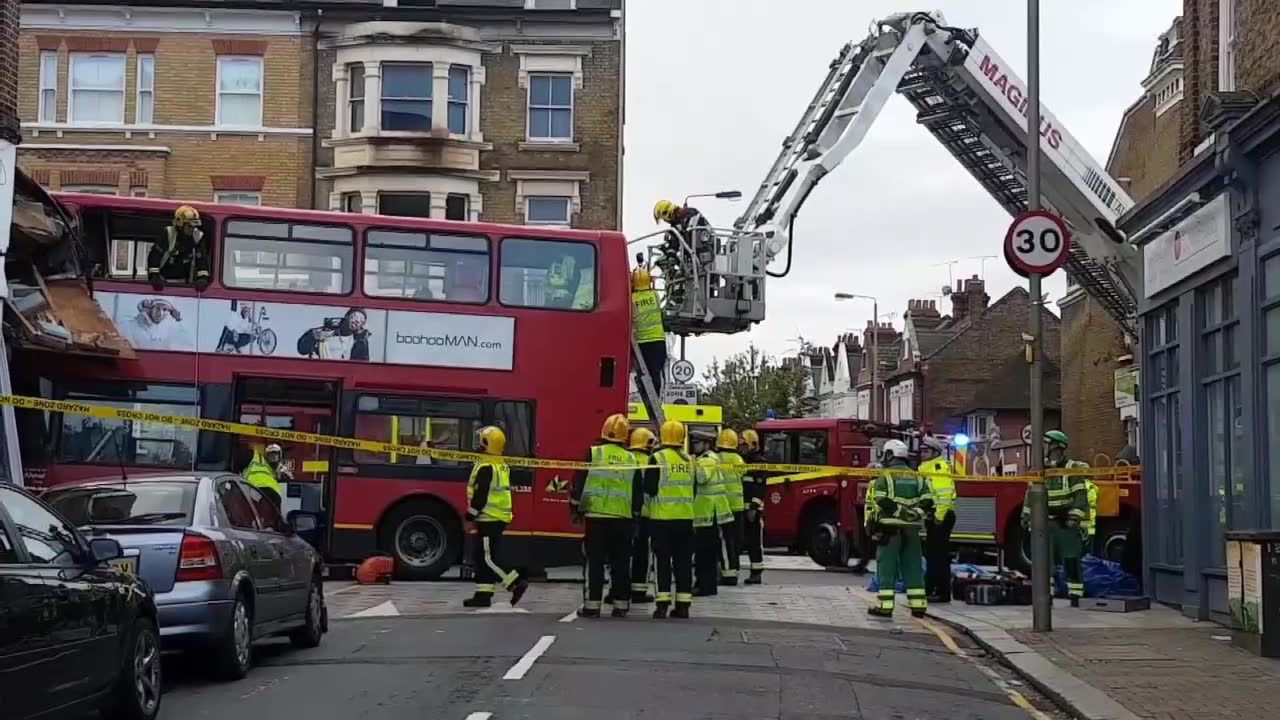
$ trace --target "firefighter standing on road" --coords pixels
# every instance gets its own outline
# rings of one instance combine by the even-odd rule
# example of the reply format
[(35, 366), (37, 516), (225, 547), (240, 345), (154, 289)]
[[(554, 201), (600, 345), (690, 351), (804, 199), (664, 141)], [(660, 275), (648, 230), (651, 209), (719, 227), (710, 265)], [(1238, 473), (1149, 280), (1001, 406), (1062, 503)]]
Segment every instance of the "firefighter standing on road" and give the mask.
[[(646, 494), (636, 526), (633, 545), (631, 567), (631, 601), (633, 605), (653, 602), (652, 591), (649, 581), (650, 559), (650, 523), (652, 504)], [(657, 439), (648, 428), (636, 428), (631, 431), (629, 446), (637, 464), (646, 468), (645, 487), (649, 486), (648, 475), (653, 474), (656, 483), (658, 475), (652, 456), (657, 448)]]
[(623, 414), (614, 414), (606, 418), (601, 430), (601, 443), (591, 447), (589, 458), (592, 468), (577, 474), (570, 500), (575, 516), (586, 517), (585, 541), (588, 573), (586, 599), (577, 614), (582, 617), (600, 617), (606, 562), (611, 568), (612, 617), (625, 617), (629, 609), (630, 570), (635, 519), (639, 517), (643, 501), (643, 480), (634, 456), (626, 447), (630, 434), (630, 424)]
[(632, 271), (633, 332), (652, 385), (657, 398), (661, 398), (667, 363), (667, 348), (662, 313), (657, 294), (653, 288), (651, 274), (646, 268), (640, 267)]
[[(750, 574), (744, 583), (750, 585), (762, 584), (763, 560), (764, 500), (766, 493), (766, 476), (763, 472), (751, 471), (743, 475), (744, 513), (743, 537), (750, 564)], [(740, 434), (740, 449), (746, 463), (751, 464), (765, 463), (765, 459), (761, 451), (759, 437), (755, 429), (745, 429)]]
[(721, 566), (721, 585), (738, 586), (745, 517), (744, 484), (744, 472), (737, 467), (745, 464), (744, 458), (738, 453), (739, 439), (735, 431), (725, 428), (719, 432), (716, 443), (717, 453), (723, 465), (730, 466), (721, 469), (722, 484), (731, 515), (733, 521), (720, 527), (725, 564)]
[(693, 449), (697, 458), (696, 465), (695, 508), (696, 559), (695, 566), (696, 587), (695, 596), (710, 596), (718, 594), (719, 575), (718, 569), (722, 560), (727, 568), (728, 562), (722, 540), (722, 527), (732, 525), (732, 516), (724, 490), (719, 457), (712, 448), (717, 435), (711, 431), (699, 431), (693, 435)]
[(949, 603), (951, 598), (951, 573), (950, 569), (951, 551), (950, 539), (957, 518), (954, 510), (956, 493), (954, 480), (951, 476), (953, 471), (945, 456), (946, 448), (942, 442), (932, 437), (925, 437), (921, 444), (921, 462), (918, 467), (918, 471), (928, 483), (935, 505), (934, 511), (925, 518), (926, 539), (925, 543), (927, 600), (931, 603)]
[[(672, 618), (688, 618), (693, 598), (692, 589), (693, 583), (692, 562), (694, 553), (695, 481), (696, 469), (693, 461), (683, 450), (686, 432), (684, 425), (678, 421), (670, 420), (663, 423), (660, 429), (661, 448), (652, 456), (659, 473), (647, 473), (645, 493), (650, 509), (650, 535), (655, 558), (656, 582), (656, 605), (653, 617), (659, 619), (668, 617), (668, 610)], [(673, 575), (675, 588), (675, 609), (671, 611)]]
[[(1088, 531), (1085, 525), (1089, 514), (1088, 492), (1085, 477), (1062, 474), (1046, 475), (1044, 481), (1048, 502), (1051, 582), (1055, 574), (1052, 570), (1061, 562), (1065, 572), (1068, 596), (1073, 607), (1077, 607), (1084, 594), (1081, 560), (1084, 540)], [(1067, 460), (1068, 436), (1059, 429), (1044, 433), (1045, 454), (1044, 463), (1045, 471), (1089, 467), (1085, 462)], [(1030, 527), (1030, 503), (1024, 500), (1022, 512), (1022, 524), (1025, 529)]]
[(506, 434), (497, 426), (485, 426), (479, 432), (478, 445), (482, 453), (494, 458), (476, 462), (473, 466), (467, 488), (468, 504), (467, 517), (476, 527), (476, 541), (473, 546), (473, 564), (476, 582), (474, 595), (462, 603), (467, 608), (490, 608), (496, 588), (494, 583), (499, 580), (503, 587), (511, 592), (510, 604), (514, 606), (528, 589), (528, 582), (520, 577), (516, 571), (505, 571), (499, 564), (504, 529), (513, 521), (513, 510), (509, 466), (500, 458), (505, 448)]
[(907, 465), (909, 452), (906, 444), (899, 440), (889, 440), (884, 445), (882, 452), (884, 472), (869, 485), (865, 504), (866, 520), (872, 540), (878, 544), (877, 558), (878, 604), (868, 609), (870, 616), (891, 617), (894, 609), (896, 581), (900, 574), (905, 582), (909, 608), (914, 617), (924, 617), (927, 606), (921, 560), (921, 544), (919, 535), (925, 516), (935, 510), (927, 482)]

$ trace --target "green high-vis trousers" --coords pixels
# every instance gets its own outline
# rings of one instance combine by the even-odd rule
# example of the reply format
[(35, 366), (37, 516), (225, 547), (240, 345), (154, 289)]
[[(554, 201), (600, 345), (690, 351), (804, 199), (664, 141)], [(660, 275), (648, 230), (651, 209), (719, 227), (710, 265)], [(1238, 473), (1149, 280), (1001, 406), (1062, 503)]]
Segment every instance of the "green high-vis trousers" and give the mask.
[(893, 610), (895, 602), (895, 585), (900, 574), (905, 584), (909, 609), (926, 609), (926, 595), (922, 562), (922, 546), (918, 528), (887, 526), (883, 528), (886, 538), (877, 550), (877, 574), (879, 607), (883, 610)]

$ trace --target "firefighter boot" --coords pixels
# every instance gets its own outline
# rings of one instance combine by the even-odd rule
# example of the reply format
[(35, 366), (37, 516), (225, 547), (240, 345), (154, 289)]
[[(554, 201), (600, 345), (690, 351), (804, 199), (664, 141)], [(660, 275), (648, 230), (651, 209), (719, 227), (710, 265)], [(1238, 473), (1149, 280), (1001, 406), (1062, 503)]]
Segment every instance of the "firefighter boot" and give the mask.
[(757, 570), (753, 570), (744, 582), (747, 585), (758, 585), (762, 584), (762, 571)]
[(630, 597), (631, 602), (633, 605), (640, 604), (646, 604), (653, 601), (653, 597), (649, 595), (646, 591), (632, 590)]
[(611, 617), (616, 618), (625, 618), (628, 614), (628, 609), (624, 608), (614, 607), (611, 613)]
[(492, 601), (492, 593), (476, 592), (472, 597), (463, 601), (463, 606), (467, 608), (487, 608), (491, 607)]
[(528, 581), (522, 578), (521, 578), (512, 586), (510, 604), (514, 607), (527, 591), (529, 587)]
[(670, 607), (670, 602), (657, 602), (653, 614), (653, 619), (667, 619)]
[(690, 603), (684, 602), (677, 602), (670, 615), (671, 618), (680, 619), (688, 619), (690, 616)]
[(893, 610), (889, 609), (882, 609), (882, 608), (873, 606), (868, 608), (868, 615), (875, 617), (890, 618), (893, 616)]
[(579, 608), (577, 611), (577, 616), (584, 618), (599, 618), (601, 615), (601, 610), (598, 608), (588, 608), (584, 606)]
[(911, 615), (915, 618), (926, 618), (926, 610), (921, 608), (915, 608), (911, 610)]

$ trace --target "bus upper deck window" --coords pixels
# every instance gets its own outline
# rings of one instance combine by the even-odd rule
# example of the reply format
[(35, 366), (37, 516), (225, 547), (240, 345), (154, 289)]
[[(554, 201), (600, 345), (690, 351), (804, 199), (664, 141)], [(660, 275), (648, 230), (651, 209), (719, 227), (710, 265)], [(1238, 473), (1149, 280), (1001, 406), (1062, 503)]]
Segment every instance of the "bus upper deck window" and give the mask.
[(378, 229), (367, 232), (365, 254), (364, 291), (368, 296), (406, 298), (439, 302), (484, 303), (489, 299), (489, 242), (487, 237)]
[(590, 243), (579, 242), (506, 238), (501, 243), (500, 300), (504, 305), (582, 311), (592, 310), (596, 305), (596, 249)]
[(222, 282), (227, 287), (335, 294), (348, 294), (353, 284), (353, 252), (354, 232), (350, 227), (280, 222), (233, 220), (226, 223), (223, 246)]

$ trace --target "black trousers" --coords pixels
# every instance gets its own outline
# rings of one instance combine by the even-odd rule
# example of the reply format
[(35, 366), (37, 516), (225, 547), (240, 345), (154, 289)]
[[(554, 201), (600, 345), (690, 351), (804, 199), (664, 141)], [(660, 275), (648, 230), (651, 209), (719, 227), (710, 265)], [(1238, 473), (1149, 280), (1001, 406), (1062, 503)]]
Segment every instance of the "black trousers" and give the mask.
[(648, 577), (651, 551), (650, 542), (650, 519), (641, 517), (637, 522), (635, 537), (632, 550), (630, 592), (650, 592), (648, 585)]
[(693, 584), (694, 529), (691, 520), (651, 520), (648, 524), (655, 561), (657, 593), (655, 597), (658, 603), (671, 603), (673, 578), (677, 602), (689, 602)]
[(941, 522), (926, 523), (926, 536), (925, 551), (927, 571), (926, 576), (926, 591), (928, 595), (949, 600), (951, 596), (951, 556), (950, 539), (956, 520), (954, 511), (948, 511)]
[(763, 544), (764, 516), (763, 511), (757, 510), (743, 516), (754, 519), (745, 519), (744, 532), (745, 549), (749, 558), (751, 572), (755, 574), (763, 571)]
[(667, 348), (665, 340), (645, 343), (639, 345), (642, 357), (649, 372), (650, 380), (658, 397), (661, 398), (662, 389), (664, 381), (667, 358)]
[(696, 587), (702, 594), (717, 594), (719, 582), (719, 568), (722, 556), (721, 535), (719, 527), (713, 525), (704, 527), (695, 527), (695, 561), (694, 566)]
[(504, 588), (510, 588), (516, 579), (516, 573), (505, 570), (500, 564), (502, 557), (501, 551), (506, 523), (491, 521), (475, 523), (477, 530), (473, 545), (473, 557), (472, 562), (477, 594), (494, 594), (496, 584), (500, 583)]
[(721, 526), (722, 556), (721, 576), (727, 578), (737, 578), (740, 570), (740, 555), (743, 542), (743, 535), (745, 519), (745, 511), (734, 511), (732, 524)]
[(630, 568), (633, 524), (631, 519), (587, 517), (586, 522), (585, 538), (588, 576), (586, 602), (584, 606), (589, 609), (598, 609), (602, 601), (606, 562), (610, 567), (613, 600), (615, 608), (629, 608)]

